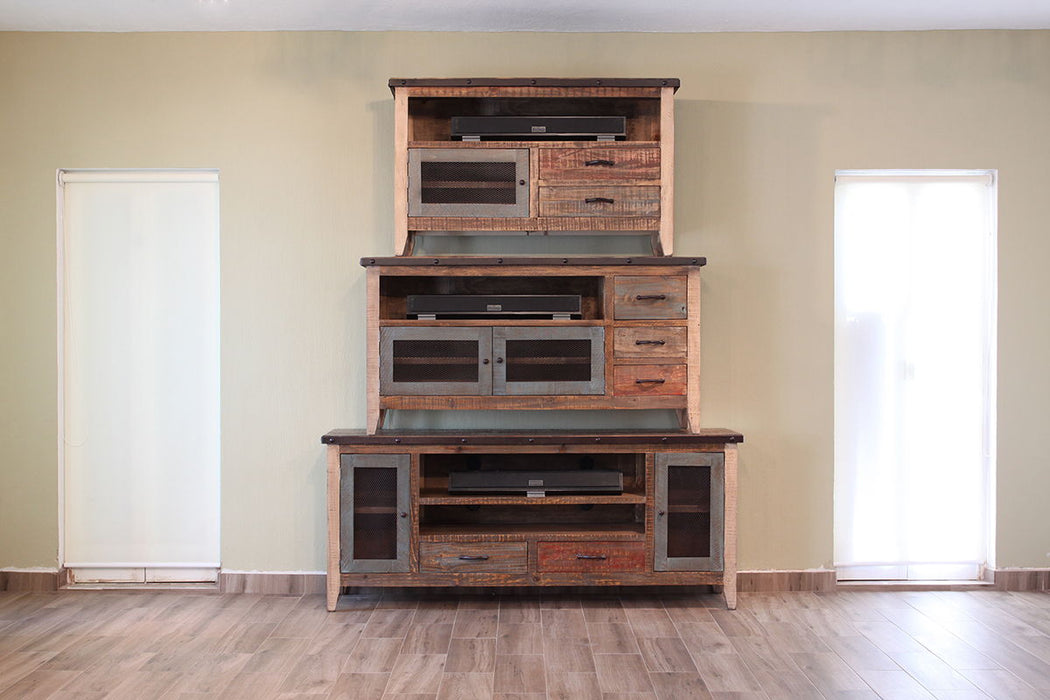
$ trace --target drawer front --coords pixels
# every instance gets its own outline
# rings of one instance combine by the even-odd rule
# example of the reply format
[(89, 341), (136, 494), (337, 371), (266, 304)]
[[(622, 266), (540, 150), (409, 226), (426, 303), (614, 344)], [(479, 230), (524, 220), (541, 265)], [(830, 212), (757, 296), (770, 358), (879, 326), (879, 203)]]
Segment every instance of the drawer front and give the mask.
[(614, 392), (615, 396), (686, 395), (687, 379), (686, 365), (657, 365), (619, 365), (614, 368)]
[(481, 572), (486, 573), (525, 573), (527, 569), (527, 543), (523, 542), (437, 543), (433, 542), (421, 542), (420, 547), (420, 570), (424, 572), (459, 573)]
[(684, 276), (659, 277), (655, 276), (616, 276), (614, 283), (614, 318), (619, 319), (683, 319), (687, 317), (687, 282)]
[(537, 566), (539, 572), (617, 572), (642, 571), (646, 569), (644, 542), (596, 542), (586, 541), (584, 542), (537, 542)]
[(538, 192), (538, 212), (540, 216), (555, 217), (657, 217), (660, 212), (660, 188), (656, 186), (548, 186), (540, 187)]
[(543, 180), (569, 182), (612, 182), (628, 180), (660, 180), (660, 150), (654, 147), (606, 147), (548, 148), (539, 149), (539, 178)]
[(685, 358), (687, 354), (687, 329), (683, 327), (633, 327), (631, 328), (616, 328), (614, 335), (614, 357), (619, 358)]

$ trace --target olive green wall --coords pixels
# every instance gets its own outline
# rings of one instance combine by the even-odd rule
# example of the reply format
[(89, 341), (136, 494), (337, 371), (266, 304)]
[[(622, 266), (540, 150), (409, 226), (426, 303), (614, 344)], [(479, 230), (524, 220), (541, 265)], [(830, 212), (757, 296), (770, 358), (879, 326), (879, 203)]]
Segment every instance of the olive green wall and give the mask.
[(336, 427), (364, 427), (364, 283), (358, 257), (392, 252), (392, 102), (388, 77), (535, 76), (681, 77), (677, 103), (676, 253), (708, 256), (704, 277), (702, 407), (705, 425), (742, 430), (739, 548), (742, 569), (797, 569), (832, 565), (833, 296), (832, 187), (836, 168), (998, 168), (1000, 173), (999, 414), (997, 550), (999, 566), (1050, 566), (1050, 521), (1045, 514), (1050, 475), (1041, 438), (1050, 386), (1050, 280), (1045, 261), (1050, 259), (1050, 32), (941, 32), (935, 33), (686, 34), (454, 34), (420, 33), (0, 34), (0, 548), (0, 567), (55, 567), (58, 541), (57, 474), (55, 175), (56, 168), (215, 167), (221, 170), (223, 502), (222, 557), (226, 569), (322, 570), (325, 546), (323, 431)]

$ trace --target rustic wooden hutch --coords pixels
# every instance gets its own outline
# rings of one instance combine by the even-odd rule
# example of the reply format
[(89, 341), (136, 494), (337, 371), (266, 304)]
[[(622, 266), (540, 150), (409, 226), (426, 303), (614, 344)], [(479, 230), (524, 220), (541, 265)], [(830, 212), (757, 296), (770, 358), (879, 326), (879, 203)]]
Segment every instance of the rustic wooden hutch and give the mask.
[[(712, 585), (722, 589), (729, 609), (736, 601), (735, 511), (738, 432), (699, 428), (700, 274), (705, 258), (672, 256), (673, 100), (677, 79), (534, 79), (391, 79), (395, 107), (395, 257), (362, 258), (367, 280), (367, 426), (365, 431), (334, 430), (321, 438), (328, 447), (328, 608), (333, 611), (343, 586), (451, 586)], [(383, 428), (388, 410), (489, 410), (598, 409), (675, 411), (680, 428), (672, 431), (392, 431)], [(636, 257), (413, 256), (417, 235), (554, 235), (647, 235), (653, 254)], [(457, 485), (514, 476), (529, 476), (527, 491), (501, 486), (466, 492)], [(571, 476), (585, 486), (548, 492), (542, 477)], [(589, 476), (614, 480), (612, 491), (586, 487)]]

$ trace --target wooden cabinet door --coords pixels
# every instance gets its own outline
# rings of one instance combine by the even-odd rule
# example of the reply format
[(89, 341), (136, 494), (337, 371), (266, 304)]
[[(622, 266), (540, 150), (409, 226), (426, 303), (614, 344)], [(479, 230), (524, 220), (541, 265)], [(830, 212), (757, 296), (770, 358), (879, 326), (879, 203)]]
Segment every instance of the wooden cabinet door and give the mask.
[(604, 350), (604, 329), (599, 327), (499, 327), (493, 329), (493, 393), (500, 395), (589, 395), (605, 393)]
[(374, 455), (342, 454), (340, 458), (340, 570), (345, 573), (354, 572), (406, 572), (410, 571), (409, 544), (411, 528), (409, 482), (410, 457), (406, 454)]
[(662, 453), (656, 455), (656, 509), (654, 571), (721, 571), (723, 567), (724, 508), (724, 453)]
[(492, 332), (487, 328), (391, 327), (380, 329), (380, 394), (385, 395), (487, 395), (492, 393), (492, 369), (491, 364)]

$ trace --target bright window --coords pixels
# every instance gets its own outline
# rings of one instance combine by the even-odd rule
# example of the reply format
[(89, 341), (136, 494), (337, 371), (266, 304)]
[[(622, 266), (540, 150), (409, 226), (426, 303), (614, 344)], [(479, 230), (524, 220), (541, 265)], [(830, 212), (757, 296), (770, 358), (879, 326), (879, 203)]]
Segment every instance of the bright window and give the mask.
[(842, 171), (835, 178), (835, 556), (839, 579), (975, 579), (990, 560), (995, 434), (996, 181), (994, 171)]

